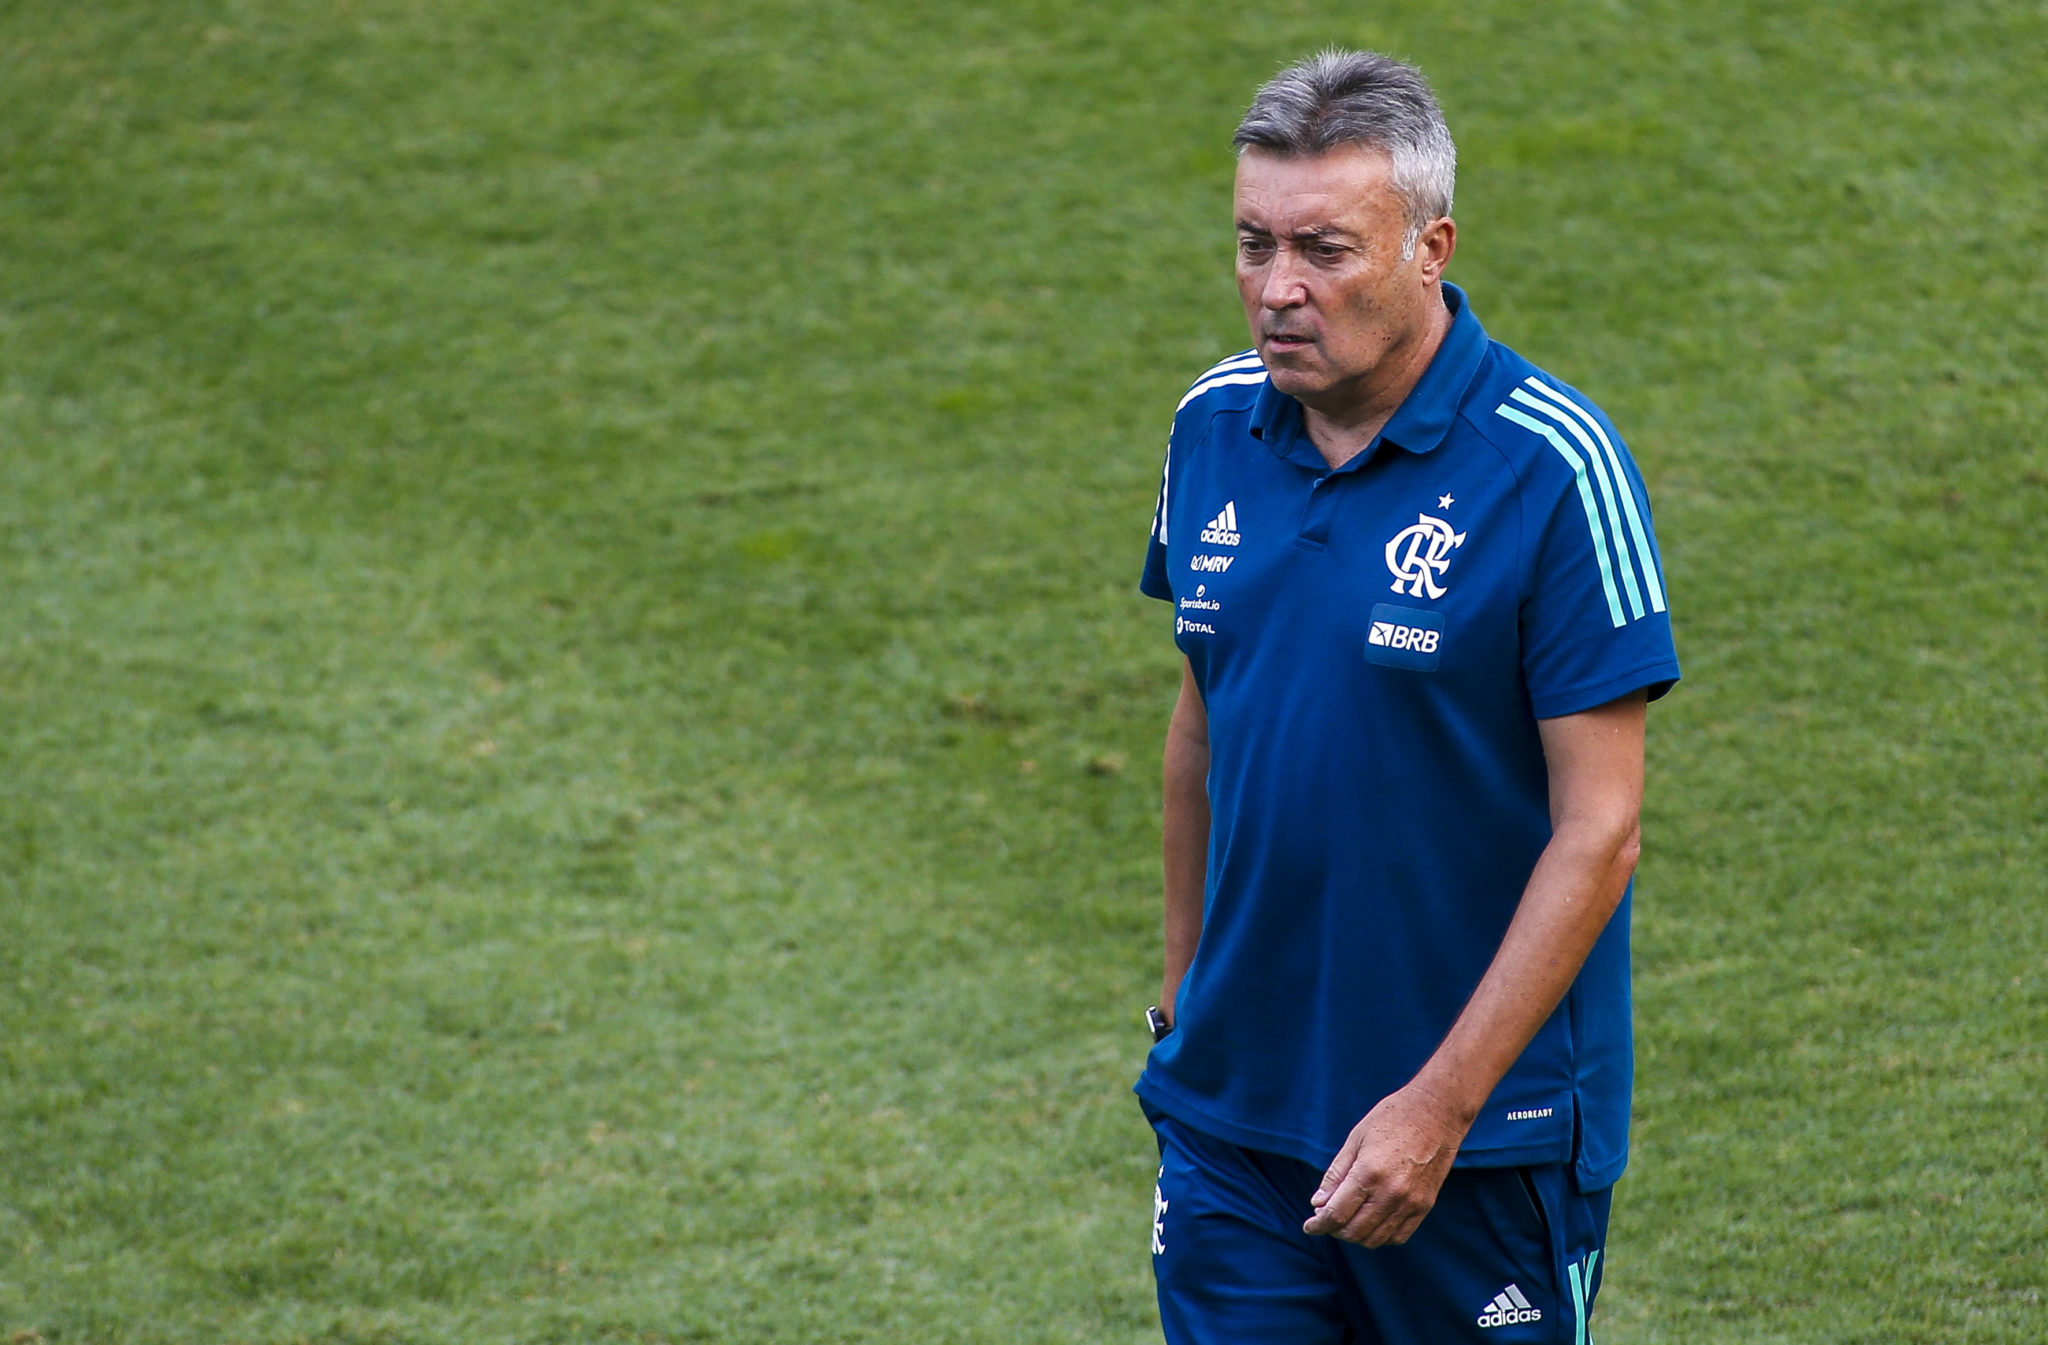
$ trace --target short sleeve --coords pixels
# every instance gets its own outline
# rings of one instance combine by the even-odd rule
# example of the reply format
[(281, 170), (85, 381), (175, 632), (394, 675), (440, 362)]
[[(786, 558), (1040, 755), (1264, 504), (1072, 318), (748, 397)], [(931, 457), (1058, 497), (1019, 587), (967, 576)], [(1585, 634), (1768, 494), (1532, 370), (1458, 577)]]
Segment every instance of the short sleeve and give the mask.
[(1173, 601), (1174, 595), (1169, 579), (1167, 543), (1169, 496), (1173, 467), (1173, 437), (1170, 433), (1151, 532), (1139, 585), (1140, 592), (1146, 596), (1166, 601)]
[(1599, 414), (1560, 394), (1552, 394), (1564, 434), (1553, 440), (1562, 472), (1543, 474), (1550, 487), (1536, 492), (1534, 517), (1524, 513), (1530, 549), (1521, 616), (1523, 673), (1536, 718), (1551, 718), (1586, 711), (1643, 688), (1654, 701), (1680, 679), (1667, 601), (1646, 491), (1624, 444)]

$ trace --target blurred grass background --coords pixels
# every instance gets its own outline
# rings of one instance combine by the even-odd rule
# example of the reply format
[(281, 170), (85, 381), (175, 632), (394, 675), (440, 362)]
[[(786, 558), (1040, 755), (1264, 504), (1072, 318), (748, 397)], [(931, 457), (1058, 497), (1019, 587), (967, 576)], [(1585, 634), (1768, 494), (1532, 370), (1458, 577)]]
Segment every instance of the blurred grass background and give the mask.
[(1327, 41), (1419, 60), (1443, 94), (1463, 156), (1457, 278), (1494, 334), (1591, 393), (1627, 433), (1653, 489), (1688, 683), (1657, 711), (1638, 921), (1639, 1116), (1599, 1317), (1605, 1342), (2038, 1342), (2048, 1331), (2048, 627), (2048, 223), (2041, 208), (2048, 15), (2037, 3), (1420, 5), (789, 4), (21, 0), (0, 9), (0, 1330), (18, 1341), (1140, 1341), (1156, 1338), (1145, 1253), (1151, 1142), (1125, 1090), (1144, 1050), (1135, 1014), (1156, 986), (1156, 754), (1178, 667), (1162, 614), (1133, 593), (1169, 409), (1190, 376), (1244, 343), (1228, 278), (1228, 131), (1258, 80)]

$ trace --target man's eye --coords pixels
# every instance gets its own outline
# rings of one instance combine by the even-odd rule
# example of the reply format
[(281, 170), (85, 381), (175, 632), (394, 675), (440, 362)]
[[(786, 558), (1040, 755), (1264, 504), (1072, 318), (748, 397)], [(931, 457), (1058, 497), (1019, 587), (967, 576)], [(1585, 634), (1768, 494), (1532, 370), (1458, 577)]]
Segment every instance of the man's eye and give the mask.
[(1248, 258), (1261, 258), (1272, 255), (1273, 250), (1272, 241), (1253, 238), (1241, 238), (1238, 243), (1240, 254)]
[(1339, 245), (1329, 244), (1317, 244), (1310, 249), (1311, 255), (1320, 261), (1335, 261), (1345, 255), (1347, 249)]

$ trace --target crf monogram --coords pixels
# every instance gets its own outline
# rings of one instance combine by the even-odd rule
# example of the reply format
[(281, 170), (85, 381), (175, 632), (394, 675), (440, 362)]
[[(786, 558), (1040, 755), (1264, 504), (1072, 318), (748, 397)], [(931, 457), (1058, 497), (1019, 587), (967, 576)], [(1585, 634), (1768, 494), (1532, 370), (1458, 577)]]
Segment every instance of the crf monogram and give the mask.
[(1453, 532), (1451, 525), (1443, 519), (1421, 514), (1417, 523), (1400, 531), (1385, 545), (1386, 564), (1394, 577), (1391, 591), (1414, 597), (1442, 598), (1448, 590), (1435, 581), (1449, 565), (1448, 553), (1463, 544), (1467, 534)]

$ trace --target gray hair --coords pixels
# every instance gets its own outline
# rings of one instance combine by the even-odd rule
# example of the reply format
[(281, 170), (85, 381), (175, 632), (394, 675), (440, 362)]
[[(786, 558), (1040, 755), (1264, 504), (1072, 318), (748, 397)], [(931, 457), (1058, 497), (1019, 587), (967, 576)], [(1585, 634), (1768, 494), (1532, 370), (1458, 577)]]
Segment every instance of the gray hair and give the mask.
[(1233, 142), (1238, 155), (1255, 146), (1285, 156), (1315, 156), (1354, 142), (1386, 153), (1391, 160), (1392, 184), (1406, 204), (1407, 224), (1402, 257), (1410, 260), (1420, 231), (1432, 220), (1451, 214), (1456, 172), (1455, 147), (1441, 109), (1425, 77), (1417, 68), (1381, 54), (1332, 48), (1286, 68), (1259, 89), (1236, 131)]

